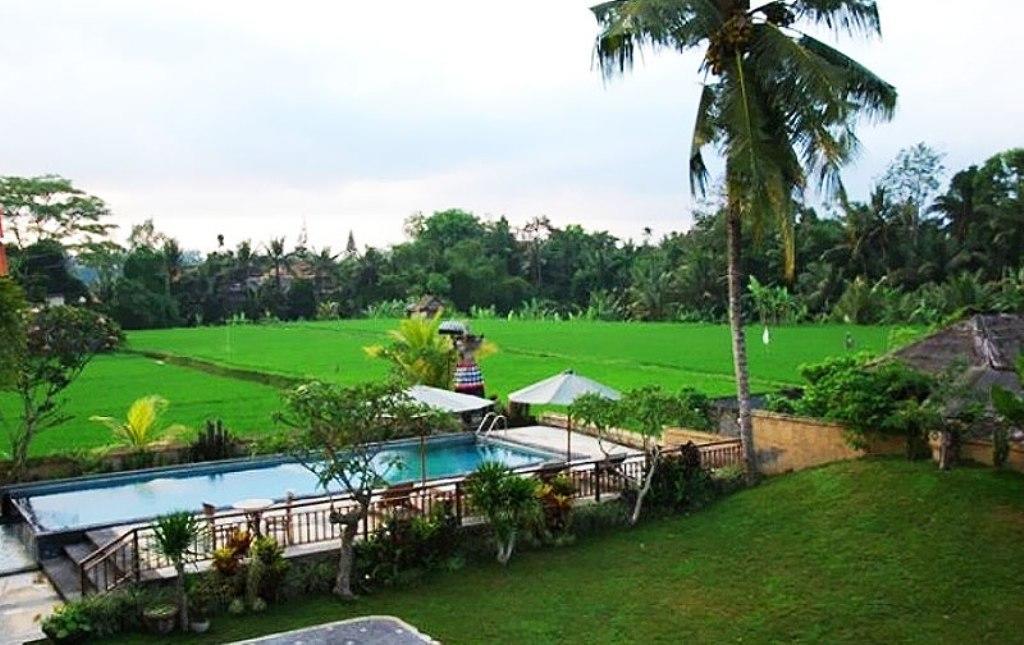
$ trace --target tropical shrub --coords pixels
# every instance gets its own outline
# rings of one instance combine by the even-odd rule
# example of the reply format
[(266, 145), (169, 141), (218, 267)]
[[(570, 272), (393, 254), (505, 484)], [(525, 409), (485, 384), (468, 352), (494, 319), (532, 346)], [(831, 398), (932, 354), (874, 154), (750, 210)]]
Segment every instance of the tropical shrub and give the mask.
[(160, 438), (169, 438), (181, 433), (188, 432), (188, 428), (176, 423), (159, 430), (158, 426), (160, 418), (169, 406), (169, 400), (155, 394), (136, 399), (130, 406), (124, 419), (102, 416), (91, 416), (90, 420), (104, 425), (111, 429), (116, 439), (136, 453), (144, 453)]
[(42, 630), (53, 641), (59, 643), (77, 643), (86, 641), (93, 633), (92, 623), (87, 619), (79, 606), (74, 604), (66, 604), (57, 608), (55, 612), (44, 620), (42, 624)]
[(288, 571), (290, 564), (284, 557), (284, 550), (274, 538), (269, 536), (262, 536), (253, 540), (249, 553), (250, 558), (247, 569), (246, 588), (246, 597), (251, 607), (260, 598), (266, 601), (279, 599), (280, 585)]
[(649, 495), (649, 504), (655, 507), (676, 511), (701, 507), (714, 497), (714, 483), (709, 472), (701, 467), (701, 457), (699, 449), (691, 442), (682, 447), (678, 455), (665, 456), (653, 479)]
[(447, 337), (438, 333), (441, 320), (440, 313), (432, 317), (414, 316), (400, 321), (398, 328), (389, 332), (391, 342), (388, 346), (377, 345), (363, 348), (369, 356), (383, 359), (391, 363), (396, 374), (413, 382), (435, 387), (446, 388), (450, 387), (453, 370), (456, 358), (452, 343)]
[(871, 363), (869, 355), (859, 354), (832, 358), (820, 363), (801, 366), (800, 372), (806, 383), (801, 396), (784, 401), (774, 400), (773, 407), (777, 410), (783, 407), (796, 414), (840, 422), (847, 430), (847, 440), (855, 447), (866, 447), (867, 435), (874, 433), (901, 435), (907, 438), (908, 454), (913, 454), (926, 430), (926, 424), (907, 406), (921, 404), (930, 396), (935, 384), (934, 378), (894, 361)]
[(542, 507), (536, 495), (538, 485), (536, 480), (519, 476), (502, 464), (495, 462), (484, 462), (466, 479), (465, 484), (472, 506), (486, 517), (493, 533), (498, 563), (507, 564), (511, 557), (520, 533), (537, 525), (542, 518)]
[(430, 514), (425, 516), (408, 516), (398, 515), (387, 518), (384, 529), (356, 545), (356, 578), (364, 589), (368, 591), (376, 587), (399, 584), (429, 571), (445, 568), (454, 568), (459, 560), (457, 551), (461, 541), (457, 521), (451, 509), (442, 505), (433, 508)]
[(211, 461), (231, 458), (237, 453), (239, 445), (237, 438), (224, 425), (220, 419), (215, 421), (207, 420), (204, 428), (192, 442), (189, 447), (189, 459), (194, 462)]

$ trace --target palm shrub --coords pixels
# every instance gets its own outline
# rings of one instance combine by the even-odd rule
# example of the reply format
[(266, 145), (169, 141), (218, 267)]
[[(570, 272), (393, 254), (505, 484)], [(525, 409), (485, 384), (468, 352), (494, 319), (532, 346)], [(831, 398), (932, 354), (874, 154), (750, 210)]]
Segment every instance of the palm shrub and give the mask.
[(484, 462), (466, 479), (466, 488), (474, 507), (486, 517), (493, 531), (497, 553), (497, 561), (505, 566), (511, 558), (519, 533), (523, 530), (535, 525), (542, 520), (542, 506), (537, 496), (537, 480), (518, 476), (502, 464), (495, 462)]
[(188, 605), (185, 584), (185, 565), (197, 555), (196, 547), (201, 537), (203, 529), (200, 521), (187, 511), (177, 511), (157, 518), (153, 529), (155, 544), (157, 552), (168, 559), (175, 569), (177, 575), (175, 584), (181, 630), (187, 630), (189, 623)]
[(153, 394), (135, 400), (130, 406), (124, 419), (102, 416), (91, 416), (90, 420), (105, 425), (112, 430), (116, 439), (136, 453), (145, 453), (161, 435), (165, 437), (188, 431), (188, 428), (176, 423), (159, 430), (160, 418), (169, 406), (169, 401), (161, 396)]
[(396, 329), (389, 332), (390, 344), (386, 346), (380, 345), (365, 347), (364, 350), (369, 356), (383, 359), (391, 363), (396, 373), (412, 382), (440, 388), (448, 388), (451, 384), (451, 380), (455, 359), (455, 353), (452, 344), (448, 338), (438, 333), (441, 312), (432, 317), (416, 316), (401, 321)]

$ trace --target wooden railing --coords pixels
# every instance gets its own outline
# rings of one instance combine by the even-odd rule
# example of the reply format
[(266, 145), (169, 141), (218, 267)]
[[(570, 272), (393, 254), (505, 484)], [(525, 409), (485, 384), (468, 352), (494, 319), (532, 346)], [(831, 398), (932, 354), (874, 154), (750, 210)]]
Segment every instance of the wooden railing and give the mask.
[[(293, 500), (276, 505), (256, 515), (239, 511), (199, 515), (208, 528), (193, 546), (192, 559), (198, 562), (211, 560), (216, 549), (225, 545), (235, 530), (245, 529), (274, 538), (284, 547), (327, 543), (340, 538), (341, 526), (331, 521), (331, 513), (355, 511), (358, 506), (349, 496), (335, 496)], [(139, 582), (155, 576), (157, 571), (172, 565), (157, 549), (153, 524), (132, 528), (85, 558), (79, 564), (82, 593), (105, 592), (132, 582)], [(474, 514), (463, 488), (464, 477), (432, 481), (422, 484), (403, 484), (373, 492), (368, 516), (359, 525), (359, 535), (364, 539), (382, 529), (390, 518), (398, 514), (428, 514), (438, 507), (444, 507), (460, 524)], [(566, 472), (574, 483), (574, 499), (591, 499), (599, 501), (641, 481), (646, 468), (646, 455), (633, 455), (519, 469), (518, 474), (543, 478)], [(699, 446), (702, 468), (715, 469), (743, 462), (740, 441), (730, 440)], [(663, 452), (663, 457), (678, 454), (681, 448)]]

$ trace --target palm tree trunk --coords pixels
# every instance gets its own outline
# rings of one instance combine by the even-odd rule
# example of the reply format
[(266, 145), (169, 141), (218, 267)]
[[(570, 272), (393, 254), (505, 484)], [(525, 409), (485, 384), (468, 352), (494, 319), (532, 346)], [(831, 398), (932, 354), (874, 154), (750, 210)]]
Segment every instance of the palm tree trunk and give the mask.
[(732, 341), (733, 358), (737, 390), (739, 433), (743, 448), (747, 483), (754, 483), (757, 478), (756, 453), (754, 449), (750, 399), (749, 378), (745, 338), (743, 326), (741, 296), (742, 292), (741, 249), (741, 221), (737, 204), (730, 204), (727, 210), (728, 283), (729, 316)]
[(183, 562), (176, 562), (175, 567), (177, 575), (176, 584), (176, 593), (179, 606), (179, 620), (181, 630), (185, 632), (189, 631), (189, 619), (188, 602), (185, 585), (185, 567)]

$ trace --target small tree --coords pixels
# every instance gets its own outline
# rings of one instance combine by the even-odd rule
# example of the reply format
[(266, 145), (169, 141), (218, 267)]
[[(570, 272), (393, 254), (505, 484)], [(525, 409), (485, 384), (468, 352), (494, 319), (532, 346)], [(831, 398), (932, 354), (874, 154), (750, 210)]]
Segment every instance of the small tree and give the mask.
[(161, 416), (169, 406), (168, 400), (156, 394), (136, 399), (130, 406), (124, 419), (102, 416), (91, 416), (90, 420), (105, 425), (112, 430), (116, 438), (136, 453), (145, 453), (157, 439), (158, 435), (171, 436), (189, 430), (184, 425), (172, 424), (161, 431), (157, 428)]
[(685, 414), (685, 408), (681, 405), (680, 398), (665, 392), (658, 386), (649, 386), (628, 391), (619, 403), (623, 409), (623, 415), (632, 428), (643, 436), (643, 447), (646, 457), (643, 476), (636, 493), (636, 497), (630, 519), (630, 524), (635, 525), (639, 519), (644, 499), (649, 491), (662, 455), (661, 446), (657, 443), (666, 425), (677, 421)]
[(445, 415), (431, 411), (408, 397), (401, 385), (394, 383), (369, 383), (348, 387), (312, 382), (293, 389), (285, 395), (287, 410), (276, 417), (291, 429), (289, 440), (291, 454), (316, 477), (320, 486), (329, 494), (341, 491), (355, 503), (354, 511), (331, 510), (330, 522), (341, 525), (338, 570), (333, 593), (347, 599), (354, 597), (351, 587), (354, 541), (360, 524), (365, 522), (369, 512), (373, 491), (387, 484), (386, 474), (401, 465), (401, 458), (389, 456), (384, 442), (402, 435), (412, 428), (421, 427), (431, 428), (446, 425), (449, 420)]
[(538, 483), (535, 479), (518, 476), (507, 467), (497, 462), (484, 462), (466, 480), (466, 487), (473, 505), (485, 515), (494, 533), (498, 562), (505, 566), (511, 558), (520, 531), (541, 522), (543, 508), (537, 495)]
[(609, 430), (624, 425), (624, 409), (618, 402), (594, 393), (588, 393), (577, 397), (569, 408), (570, 415), (583, 424), (591, 426), (596, 430), (599, 448), (607, 459), (610, 455), (605, 445), (605, 438)]
[(189, 625), (188, 605), (185, 586), (185, 567), (188, 562), (195, 558), (198, 551), (197, 544), (202, 535), (203, 530), (201, 522), (187, 511), (178, 511), (157, 518), (154, 528), (154, 536), (157, 551), (169, 560), (175, 569), (177, 576), (175, 585), (181, 630), (187, 630)]
[(39, 433), (69, 420), (70, 416), (64, 413), (64, 401), (60, 395), (71, 385), (97, 352), (109, 350), (117, 346), (121, 339), (120, 329), (106, 317), (85, 309), (60, 306), (27, 311), (24, 315), (24, 349), (17, 352), (14, 379), (5, 386), (19, 398), (22, 415), (19, 423), (11, 425), (8, 431), (12, 450), (12, 477), (16, 479), (23, 475), (32, 442)]

